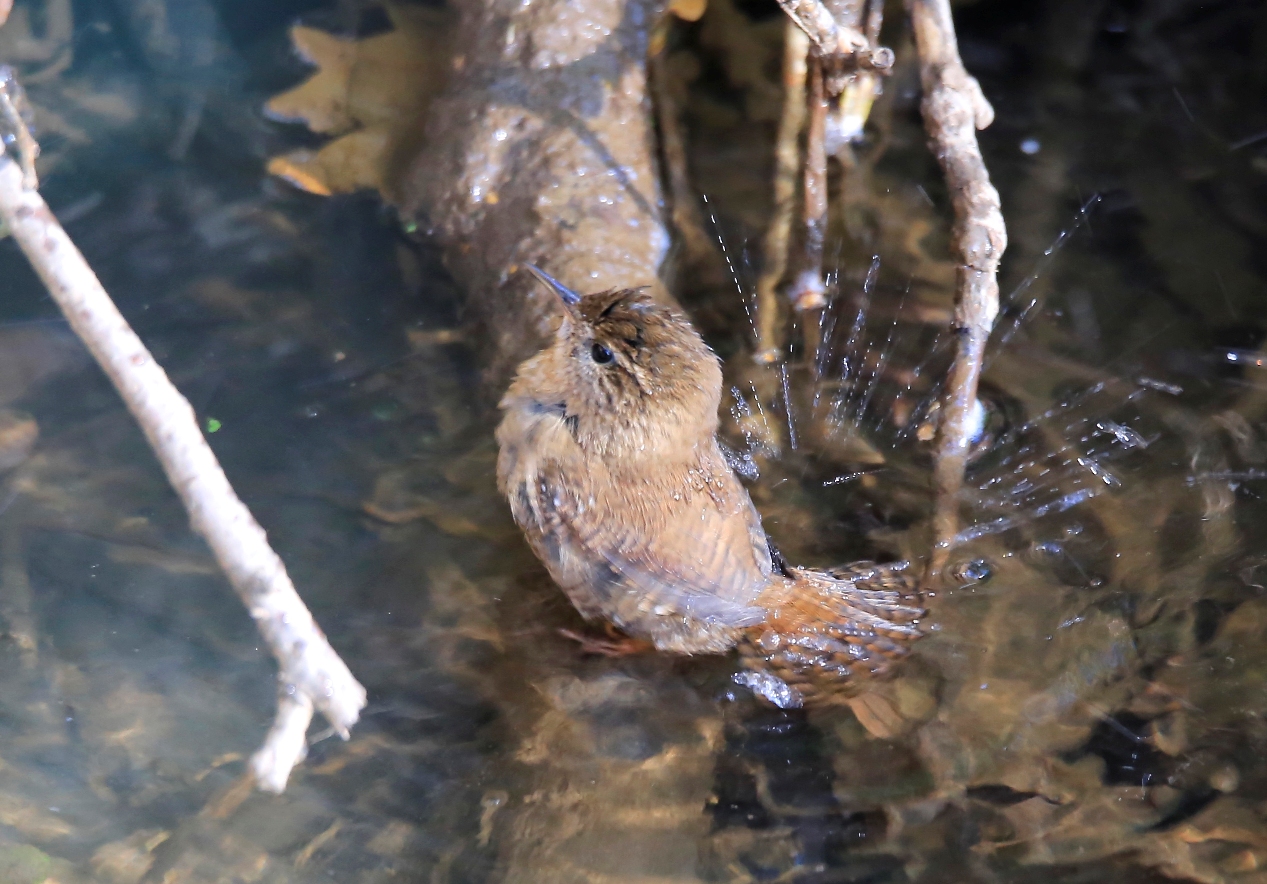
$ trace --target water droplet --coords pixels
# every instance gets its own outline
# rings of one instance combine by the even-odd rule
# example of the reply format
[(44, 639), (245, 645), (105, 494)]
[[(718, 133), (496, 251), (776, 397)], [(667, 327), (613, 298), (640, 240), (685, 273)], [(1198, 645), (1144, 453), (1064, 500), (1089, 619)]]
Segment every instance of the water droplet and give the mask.
[(975, 559), (953, 564), (949, 570), (950, 577), (962, 586), (973, 586), (988, 581), (992, 575), (993, 570), (990, 564), (984, 559)]

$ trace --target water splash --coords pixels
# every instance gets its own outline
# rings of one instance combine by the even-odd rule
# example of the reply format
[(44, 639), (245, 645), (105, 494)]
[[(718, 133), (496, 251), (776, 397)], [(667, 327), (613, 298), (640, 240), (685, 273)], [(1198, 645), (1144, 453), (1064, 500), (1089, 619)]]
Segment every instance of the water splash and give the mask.
[[(709, 219), (713, 234), (718, 244), (727, 267), (728, 273), (747, 317), (754, 345), (757, 340), (758, 332), (754, 306), (755, 288), (747, 292), (741, 281), (727, 244), (725, 236), (712, 208), (712, 205), (706, 193), (701, 192), (700, 196), (707, 209)], [(745, 255), (747, 250), (746, 242), (742, 248)]]
[[(1000, 315), (1010, 313), (1036, 282), (1050, 271), (1057, 257), (1081, 227), (1090, 225), (1090, 212), (1103, 198), (1097, 192), (1079, 207), (1071, 224), (1059, 232), (1051, 244), (1047, 247), (1029, 275), (1006, 297), (1001, 300)], [(1021, 327), (1030, 320), (1042, 301), (1042, 297), (1031, 297), (1010, 323), (996, 326), (992, 333), (992, 341), (988, 346), (983, 371), (988, 369), (998, 355), (1004, 350)]]
[[(820, 442), (855, 436), (886, 460), (881, 468), (863, 467), (821, 477), (815, 482), (823, 488), (851, 484), (882, 470), (890, 473), (893, 482), (918, 484), (916, 477), (927, 465), (926, 429), (934, 427), (956, 338), (951, 327), (931, 325), (908, 311), (912, 280), (883, 305), (876, 300), (883, 258), (873, 254), (852, 299), (833, 298), (817, 316), (792, 318), (815, 323), (803, 340), (796, 333), (764, 402), (754, 382), (731, 389), (731, 413), (743, 433), (750, 454), (782, 455), (768, 450), (771, 406), (785, 424), (790, 451), (820, 458)], [(1175, 395), (1182, 391), (1162, 380), (1107, 378), (1064, 397), (1039, 414), (1017, 422), (998, 410), (991, 419), (992, 440), (975, 456), (966, 488), (965, 525), (956, 543), (1003, 531), (1065, 512), (1099, 496), (1125, 487), (1128, 474), (1116, 466), (1125, 454), (1146, 450), (1160, 439), (1163, 431), (1143, 426), (1138, 399), (1144, 395)], [(1018, 332), (1041, 311), (1043, 297), (1032, 290), (1079, 231), (1090, 223), (1092, 210), (1101, 200), (1098, 194), (1085, 201), (1044, 252), (1033, 270), (1005, 299), (1009, 319), (997, 327), (987, 349), (987, 366), (1009, 348)], [(838, 264), (825, 270), (829, 290), (838, 291), (846, 269)], [(724, 250), (737, 293), (748, 298), (728, 249)], [(811, 403), (806, 415), (797, 414), (797, 403)], [(881, 306), (890, 313), (878, 322), (874, 312)], [(801, 383), (813, 385), (803, 397), (796, 394)]]
[(834, 428), (842, 425), (841, 410), (851, 414), (853, 393), (861, 376), (862, 365), (865, 361), (866, 349), (864, 341), (867, 313), (880, 266), (880, 256), (875, 254), (872, 259), (862, 286), (858, 309), (849, 333), (840, 362), (840, 392), (831, 404), (830, 419)]
[(797, 450), (798, 446), (794, 416), (794, 407), (792, 401), (786, 361), (780, 365), (781, 387), (788, 425), (789, 441), (792, 450)]

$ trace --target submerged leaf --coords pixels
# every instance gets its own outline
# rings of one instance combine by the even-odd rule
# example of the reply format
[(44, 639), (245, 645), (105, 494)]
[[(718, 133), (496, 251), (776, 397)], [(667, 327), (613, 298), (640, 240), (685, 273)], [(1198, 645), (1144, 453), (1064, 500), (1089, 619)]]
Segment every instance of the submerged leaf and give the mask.
[(417, 153), (427, 109), (442, 85), (448, 65), (447, 43), (451, 18), (428, 8), (390, 4), (386, 5), (394, 30), (362, 39), (343, 38), (309, 27), (297, 26), (290, 32), (297, 52), (318, 68), (302, 85), (272, 98), (266, 106), (266, 113), (276, 120), (305, 123), (312, 132), (338, 136), (318, 151), (298, 151), (271, 159), (267, 171), (308, 192), (321, 195), (371, 188), (394, 202), (405, 165)]
[(278, 120), (304, 122), (312, 132), (334, 134), (345, 132), (355, 125), (349, 106), (349, 89), (353, 66), (360, 48), (355, 40), (340, 38), (314, 28), (296, 25), (290, 33), (296, 51), (304, 60), (317, 67), (317, 71), (304, 83), (269, 100), (265, 108), (268, 115)]

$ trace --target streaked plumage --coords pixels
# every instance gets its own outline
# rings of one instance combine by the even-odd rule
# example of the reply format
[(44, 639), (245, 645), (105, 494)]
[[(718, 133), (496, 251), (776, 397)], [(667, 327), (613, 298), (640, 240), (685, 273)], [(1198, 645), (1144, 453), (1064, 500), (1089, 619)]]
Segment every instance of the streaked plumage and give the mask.
[(837, 684), (904, 654), (908, 643), (919, 635), (913, 591), (899, 570), (875, 564), (836, 574), (787, 568), (773, 557), (758, 514), (716, 441), (722, 381), (717, 359), (681, 313), (654, 302), (640, 290), (617, 290), (579, 297), (539, 273), (562, 296), (566, 313), (553, 345), (524, 363), (500, 404), (505, 414), (498, 431), (498, 483), (532, 548), (584, 617), (609, 622), (660, 649), (681, 654), (722, 653), (738, 646), (745, 666), (758, 677), (745, 677), (758, 693), (785, 706), (823, 693), (820, 683)]

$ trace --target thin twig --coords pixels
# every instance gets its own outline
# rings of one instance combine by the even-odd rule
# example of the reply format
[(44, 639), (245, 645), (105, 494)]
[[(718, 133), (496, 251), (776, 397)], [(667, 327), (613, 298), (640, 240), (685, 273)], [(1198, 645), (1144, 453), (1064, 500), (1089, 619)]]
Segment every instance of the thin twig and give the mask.
[(826, 74), (826, 92), (832, 98), (841, 94), (848, 82), (860, 71), (869, 70), (887, 74), (894, 61), (894, 54), (890, 49), (876, 45), (856, 26), (862, 22), (846, 23), (841, 21), (819, 0), (777, 0), (784, 11), (808, 36), (823, 57)]
[(860, 30), (867, 39), (869, 58), (883, 58), (882, 70), (847, 58), (828, 59), (828, 92), (831, 99), (828, 113), (826, 142), (828, 155), (838, 157), (847, 169), (853, 161), (849, 145), (860, 140), (873, 103), (880, 90), (881, 74), (890, 72), (893, 57), (891, 51), (878, 45), (884, 4), (878, 0), (826, 0), (826, 4), (839, 26)]
[(931, 146), (944, 172), (954, 209), (953, 245), (958, 260), (956, 306), (952, 322), (958, 345), (942, 404), (934, 478), (937, 499), (933, 525), (935, 542), (924, 581), (932, 583), (946, 563), (958, 523), (958, 499), (978, 413), (976, 396), (985, 345), (998, 311), (997, 267), (1008, 242), (998, 194), (990, 181), (975, 134), (993, 121), (993, 111), (976, 80), (966, 72), (958, 52), (949, 0), (906, 0), (921, 66), (922, 111)]
[(859, 29), (839, 24), (828, 8), (819, 0), (778, 0), (780, 6), (796, 25), (803, 30), (823, 55), (861, 53), (870, 49), (865, 35)]
[(809, 38), (790, 18), (785, 27), (783, 66), (783, 107), (776, 141), (773, 219), (765, 235), (762, 246), (762, 269), (756, 289), (757, 362), (770, 365), (781, 357), (781, 307), (778, 296), (778, 287), (786, 273), (792, 223), (797, 203), (796, 184), (801, 165), (799, 141), (806, 114), (806, 85)]
[(803, 186), (803, 250), (798, 275), (787, 293), (796, 312), (822, 309), (826, 304), (826, 289), (823, 278), (823, 248), (828, 216), (827, 159), (825, 149), (825, 129), (828, 107), (824, 81), (825, 76), (822, 58), (816, 51), (812, 51), (809, 60), (808, 83), (809, 124), (807, 134)]
[[(6, 132), (11, 132), (15, 142), (26, 188), (32, 190), (38, 187), (38, 180), (35, 167), (35, 161), (39, 154), (40, 148), (30, 131), (23, 116), (25, 102), (21, 87), (12, 68), (0, 64), (0, 137)], [(4, 144), (0, 138), (0, 148)]]
[(296, 592), (282, 562), (269, 545), (264, 531), (237, 497), (199, 429), (192, 409), (121, 315), (82, 256), (36, 191), (25, 188), (21, 171), (12, 159), (0, 153), (0, 216), (71, 325), (109, 377), (141, 427), (190, 516), (192, 527), (206, 540), (279, 663), (279, 709), (273, 726), (250, 766), (261, 789), (282, 792), (292, 768), (305, 754), (304, 736), (315, 706), (345, 739), (366, 701), (366, 693), (330, 645)]
[(870, 45), (878, 46), (883, 22), (884, 4), (883, 0), (869, 0), (865, 20), (865, 35)]
[(862, 32), (865, 27), (865, 8), (868, 0), (822, 0), (823, 4), (831, 13), (838, 25), (858, 30)]

